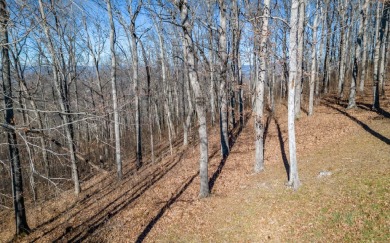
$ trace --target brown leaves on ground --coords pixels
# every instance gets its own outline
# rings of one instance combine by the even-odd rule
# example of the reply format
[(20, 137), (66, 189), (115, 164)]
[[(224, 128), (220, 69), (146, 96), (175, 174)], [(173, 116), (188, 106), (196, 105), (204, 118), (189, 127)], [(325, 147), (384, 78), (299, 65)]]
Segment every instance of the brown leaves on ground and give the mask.
[[(298, 162), (300, 177), (303, 185), (296, 193), (286, 187), (288, 162), (287, 109), (283, 104), (278, 106), (275, 114), (267, 119), (265, 139), (265, 172), (253, 174), (254, 158), (254, 120), (248, 116), (246, 126), (240, 134), (237, 128), (231, 134), (232, 150), (227, 160), (221, 160), (219, 146), (219, 128), (210, 128), (209, 145), (210, 162), (209, 173), (212, 189), (211, 197), (203, 200), (198, 199), (199, 182), (198, 173), (198, 144), (194, 142), (186, 148), (182, 148), (179, 140), (176, 144), (174, 156), (166, 156), (154, 164), (147, 164), (139, 171), (129, 164), (125, 166), (124, 179), (118, 182), (114, 173), (110, 175), (99, 175), (83, 184), (83, 193), (77, 199), (68, 191), (55, 200), (28, 209), (29, 224), (34, 230), (32, 234), (19, 240), (27, 242), (76, 241), (99, 242), (236, 242), (335, 241), (364, 241), (369, 240), (384, 241), (389, 240), (390, 224), (389, 201), (390, 170), (389, 157), (390, 124), (386, 111), (390, 110), (385, 106), (381, 114), (370, 111), (362, 102), (357, 110), (346, 110), (331, 98), (326, 98), (316, 108), (314, 117), (303, 115), (296, 123)], [(0, 240), (5, 241), (12, 239), (13, 223), (11, 213), (1, 221)], [(330, 176), (318, 178), (320, 171), (332, 171)]]

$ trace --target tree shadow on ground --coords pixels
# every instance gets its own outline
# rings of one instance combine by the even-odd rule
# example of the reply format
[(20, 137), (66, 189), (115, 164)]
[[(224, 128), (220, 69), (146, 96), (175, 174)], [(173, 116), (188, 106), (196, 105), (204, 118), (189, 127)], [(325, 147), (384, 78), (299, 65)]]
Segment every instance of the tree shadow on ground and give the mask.
[(336, 107), (329, 102), (326, 102), (325, 105), (326, 106), (344, 115), (350, 119), (355, 122), (360, 126), (366, 131), (383, 142), (387, 144), (390, 144), (390, 139), (386, 137), (372, 129), (366, 124), (359, 120), (355, 117), (346, 112), (347, 111), (341, 110), (342, 109)]
[(280, 145), (282, 158), (283, 162), (286, 171), (287, 177), (288, 182), (289, 180), (290, 166), (288, 161), (285, 149), (285, 141), (283, 140), (283, 136), (281, 130), (278, 120), (274, 117), (274, 121), (276, 125), (278, 136), (279, 143)]
[[(372, 104), (363, 102), (356, 102), (356, 106), (361, 109), (374, 112), (381, 116), (382, 116), (385, 118), (390, 118), (390, 113), (385, 110), (381, 108), (375, 109), (373, 109)], [(325, 105), (330, 104), (337, 104), (337, 105), (342, 107), (345, 108), (348, 106), (348, 100), (341, 100), (336, 97), (329, 97), (323, 100), (325, 100)]]
[[(68, 222), (81, 220), (79, 221), (82, 222), (75, 226), (74, 225), (66, 227), (67, 221), (52, 225), (50, 229), (29, 242), (37, 242), (43, 237), (50, 234), (59, 227), (64, 228), (62, 234), (52, 241), (60, 241), (65, 240), (68, 242), (78, 242), (82, 241), (92, 234), (114, 216), (137, 199), (153, 185), (161, 179), (180, 162), (184, 154), (184, 150), (176, 159), (167, 162), (163, 165), (159, 164), (159, 165), (154, 164), (154, 168), (150, 168), (151, 171), (146, 171), (144, 175), (140, 175), (140, 180), (136, 180), (133, 184), (135, 184), (134, 187), (127, 184), (135, 178), (130, 177), (117, 183), (114, 187), (111, 183), (111, 189), (104, 193), (97, 193), (87, 197), (77, 202), (77, 206), (81, 206), (75, 211), (71, 213), (69, 209), (65, 211), (69, 213), (66, 218)], [(93, 209), (96, 213), (93, 215), (82, 218), (82, 212), (86, 212)], [(114, 198), (106, 203), (102, 200), (105, 197)], [(122, 190), (125, 188), (131, 188), (129, 189)], [(119, 192), (119, 196), (115, 194)], [(107, 184), (103, 187), (106, 188)]]
[[(239, 125), (235, 127), (230, 131), (229, 138), (229, 151), (231, 151), (231, 150), (235, 144), (237, 139), (243, 130), (247, 123), (251, 114), (249, 111), (245, 116), (243, 127), (241, 128)], [(213, 174), (209, 181), (209, 188), (211, 192), (213, 188), (217, 179), (221, 173), (224, 166), (229, 155), (223, 158), (222, 158), (216, 170)]]
[(140, 243), (138, 242), (143, 242), (146, 237), (152, 229), (157, 222), (159, 221), (166, 211), (172, 204), (176, 202), (176, 201), (183, 193), (189, 186), (193, 181), (199, 174), (199, 170), (197, 173), (189, 177), (184, 184), (184, 185), (177, 189), (176, 191), (171, 197), (164, 205), (157, 214), (148, 224), (137, 238), (135, 242)]
[[(136, 240), (137, 243), (144, 241), (147, 236), (156, 224), (162, 217), (168, 208), (175, 203), (178, 199), (185, 191), (199, 174), (198, 170), (197, 173), (187, 179), (184, 183), (184, 185), (177, 189), (175, 193), (171, 197), (164, 205), (152, 220), (150, 221), (139, 235)], [(222, 158), (218, 166), (218, 167), (211, 177), (209, 181), (209, 187), (210, 191), (211, 191), (225, 164), (228, 157)], [(232, 129), (229, 135), (229, 148), (231, 149), (234, 145), (238, 137), (243, 129), (238, 125)], [(218, 148), (209, 155), (209, 159), (210, 159), (217, 155), (220, 150)], [(245, 127), (250, 117), (251, 113), (247, 113), (245, 117), (243, 127)]]

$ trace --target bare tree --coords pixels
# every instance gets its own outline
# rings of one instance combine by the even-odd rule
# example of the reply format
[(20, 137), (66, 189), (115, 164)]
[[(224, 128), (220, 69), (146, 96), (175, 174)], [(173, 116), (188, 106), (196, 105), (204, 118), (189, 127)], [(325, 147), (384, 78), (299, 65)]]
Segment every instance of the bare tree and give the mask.
[(227, 70), (228, 58), (227, 51), (226, 32), (227, 28), (226, 19), (226, 15), (227, 7), (224, 0), (218, 0), (219, 12), (219, 17), (220, 25), (218, 29), (219, 36), (218, 41), (218, 54), (219, 66), (218, 79), (220, 84), (219, 91), (220, 115), (220, 127), (221, 149), (221, 154), (223, 158), (227, 157), (229, 153), (228, 123), (228, 116), (227, 83)]
[(318, 33), (318, 29), (319, 9), (319, 0), (317, 0), (316, 3), (316, 10), (315, 17), (313, 25), (312, 47), (311, 59), (312, 58), (311, 70), (309, 90), (309, 107), (308, 114), (309, 116), (313, 115), (314, 109), (314, 97), (315, 85), (317, 66), (317, 51)]
[(297, 50), (298, 46), (297, 34), (298, 32), (298, 20), (299, 0), (292, 0), (291, 12), (290, 19), (290, 27), (291, 25), (290, 33), (289, 52), (290, 56), (289, 65), (289, 78), (288, 101), (288, 126), (289, 148), (290, 159), (289, 184), (295, 190), (299, 188), (300, 184), (298, 173), (297, 161), (296, 154), (295, 129), (295, 108), (294, 104), (295, 100), (295, 82), (300, 82), (300, 80), (297, 80), (297, 74), (298, 62)]
[[(76, 159), (76, 155), (75, 146), (73, 141), (74, 137), (73, 124), (70, 110), (69, 93), (67, 79), (67, 75), (63, 71), (65, 67), (64, 53), (60, 50), (59, 52), (56, 51), (51, 34), (50, 29), (42, 0), (39, 0), (39, 10), (41, 18), (40, 22), (47, 40), (47, 47), (51, 56), (52, 61), (53, 73), (53, 85), (57, 94), (57, 98), (61, 111), (61, 117), (65, 131), (67, 143), (71, 161), (72, 177), (74, 182), (75, 194), (78, 195), (81, 189), (80, 186), (78, 169)], [(59, 22), (55, 13), (54, 16), (56, 25), (55, 30), (57, 34), (62, 35), (62, 31), (60, 29)], [(55, 6), (53, 2), (51, 2), (51, 11), (55, 12)]]
[(256, 112), (255, 119), (255, 160), (254, 171), (257, 173), (264, 169), (264, 118), (264, 88), (266, 80), (267, 71), (266, 70), (266, 60), (268, 53), (267, 45), (268, 37), (268, 27), (270, 12), (270, 0), (264, 0), (264, 5), (263, 14), (264, 18), (262, 23), (262, 27), (260, 37), (260, 52), (259, 54), (260, 60), (258, 80), (256, 85), (255, 112)]
[(192, 37), (193, 23), (191, 20), (189, 13), (189, 8), (187, 0), (174, 0), (175, 5), (179, 11), (180, 15), (180, 20), (181, 26), (183, 33), (183, 43), (185, 47), (185, 61), (188, 67), (189, 71), (189, 77), (191, 84), (193, 90), (195, 95), (195, 107), (198, 117), (199, 128), (198, 130), (199, 134), (200, 146), (200, 168), (199, 172), (200, 176), (200, 192), (199, 197), (202, 198), (209, 196), (208, 171), (208, 139), (206, 119), (206, 112), (205, 107), (206, 101), (201, 89), (196, 65), (197, 59), (196, 59), (194, 43)]
[(298, 62), (297, 77), (295, 85), (296, 85), (295, 106), (295, 117), (298, 118), (300, 117), (301, 109), (301, 96), (302, 92), (303, 70), (303, 56), (304, 40), (305, 14), (306, 0), (300, 0), (299, 7), (298, 31), (298, 48), (297, 52), (298, 58)]
[(9, 49), (8, 26), (9, 14), (7, 8), (6, 0), (0, 0), (0, 43), (2, 51), (2, 72), (3, 88), (4, 106), (6, 110), (5, 113), (5, 126), (8, 127), (7, 132), (9, 155), (11, 167), (13, 200), (15, 216), (16, 230), (16, 235), (25, 234), (29, 234), (30, 229), (27, 223), (24, 201), (23, 187), (22, 172), (19, 154), (19, 150), (17, 144), (17, 139), (15, 131), (15, 123), (11, 82), (11, 64), (9, 54)]
[(111, 87), (113, 107), (114, 119), (115, 146), (115, 154), (117, 169), (117, 175), (119, 180), (122, 179), (122, 172), (121, 149), (120, 136), (119, 117), (119, 113), (117, 97), (116, 78), (116, 60), (115, 45), (116, 41), (115, 32), (115, 28), (112, 11), (111, 0), (106, 0), (107, 10), (109, 19), (110, 27), (110, 41), (111, 63)]

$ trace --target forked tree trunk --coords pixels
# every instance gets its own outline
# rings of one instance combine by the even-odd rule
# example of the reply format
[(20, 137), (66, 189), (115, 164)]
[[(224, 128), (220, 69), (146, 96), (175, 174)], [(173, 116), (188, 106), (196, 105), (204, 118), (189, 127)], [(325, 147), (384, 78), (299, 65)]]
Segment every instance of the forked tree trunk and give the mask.
[[(27, 223), (24, 201), (22, 173), (16, 134), (14, 129), (7, 129), (7, 135), (11, 169), (13, 202), (14, 206), (16, 229), (16, 235), (25, 234), (30, 234), (30, 229)], [(6, 2), (5, 0), (0, 0), (0, 43), (2, 51), (2, 69), (3, 91), (5, 114), (5, 124), (15, 128), (15, 123), (13, 107), (11, 79), (11, 64), (9, 54), (8, 25), (9, 17)]]
[(360, 56), (362, 41), (363, 33), (363, 27), (362, 29), (364, 16), (363, 10), (361, 13), (360, 20), (360, 24), (358, 32), (356, 39), (355, 47), (355, 51), (353, 64), (352, 75), (351, 85), (349, 98), (348, 105), (347, 109), (355, 108), (356, 106), (356, 93), (357, 79), (359, 72), (358, 73), (359, 69)]
[(200, 162), (199, 160), (200, 167), (199, 171), (200, 179), (200, 189), (199, 198), (209, 197), (208, 168), (208, 139), (206, 119), (206, 108), (205, 110), (206, 101), (204, 96), (202, 93), (198, 76), (196, 64), (195, 49), (192, 37), (192, 32), (193, 26), (190, 21), (189, 17), (188, 8), (188, 4), (187, 0), (175, 0), (175, 5), (180, 11), (180, 16), (181, 26), (184, 34), (183, 43), (186, 52), (184, 56), (185, 56), (185, 61), (187, 64), (189, 72), (189, 77), (191, 84), (193, 90), (195, 95), (195, 106), (198, 118), (199, 129), (198, 130), (199, 134), (200, 146)]
[(136, 30), (136, 20), (139, 13), (141, 9), (141, 2), (139, 2), (134, 12), (132, 10), (132, 1), (128, 1), (128, 12), (131, 17), (130, 29), (131, 41), (132, 60), (133, 78), (134, 105), (135, 109), (135, 122), (136, 144), (136, 167), (139, 169), (142, 165), (142, 149), (141, 128), (141, 121), (140, 96), (139, 84), (138, 69), (138, 52)]
[[(56, 54), (58, 52), (55, 48), (53, 42), (43, 5), (42, 0), (39, 0), (39, 9), (42, 20), (41, 23), (45, 35), (47, 40), (47, 46), (52, 59), (53, 64), (53, 82), (54, 88), (57, 94), (58, 101), (62, 114), (61, 118), (63, 123), (69, 152), (71, 161), (71, 165), (72, 177), (74, 184), (74, 189), (77, 196), (80, 192), (80, 186), (77, 163), (76, 164), (75, 147), (73, 141), (73, 127), (72, 120), (70, 114), (67, 85), (64, 74), (60, 75), (60, 70), (62, 65), (65, 65), (63, 60), (59, 60)], [(63, 56), (60, 49), (59, 51), (62, 58)]]

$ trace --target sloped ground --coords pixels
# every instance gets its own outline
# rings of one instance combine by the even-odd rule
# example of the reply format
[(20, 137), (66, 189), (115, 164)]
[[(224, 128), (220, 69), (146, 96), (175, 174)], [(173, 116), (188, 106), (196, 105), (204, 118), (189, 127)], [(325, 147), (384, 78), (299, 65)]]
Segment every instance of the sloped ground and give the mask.
[[(24, 242), (74, 242), (78, 241), (97, 242), (223, 242), (280, 242), (315, 241), (330, 242), (375, 240), (385, 242), (390, 240), (390, 148), (390, 127), (388, 113), (379, 114), (367, 110), (367, 105), (361, 104), (359, 109), (347, 111), (330, 98), (326, 98), (316, 109), (314, 117), (303, 116), (296, 123), (299, 170), (302, 186), (296, 193), (286, 187), (288, 162), (288, 151), (286, 107), (279, 106), (275, 115), (268, 118), (266, 130), (265, 171), (259, 174), (253, 174), (254, 147), (253, 118), (249, 119), (243, 131), (239, 135), (237, 130), (233, 131), (231, 153), (226, 161), (220, 160), (217, 128), (211, 129), (209, 145), (210, 161), (210, 183), (212, 187), (212, 197), (202, 200), (198, 200), (198, 145), (194, 144), (182, 149), (179, 140), (176, 145), (174, 156), (167, 155), (156, 164), (147, 164), (138, 172), (130, 165), (125, 166), (125, 175), (121, 183), (117, 181), (114, 174), (97, 176), (83, 185), (84, 191), (77, 200), (68, 192), (58, 199), (28, 210), (29, 224), (35, 230), (32, 234), (18, 240)], [(0, 241), (9, 241), (14, 233), (12, 216), (0, 220)], [(321, 171), (331, 172), (331, 176), (317, 177)], [(384, 109), (389, 111), (388, 104), (384, 104)]]
[[(354, 242), (361, 241), (390, 242), (390, 123), (388, 113), (384, 112), (384, 116), (366, 110), (365, 105), (361, 105), (359, 109), (347, 111), (341, 106), (334, 104), (332, 99), (326, 99), (316, 110), (316, 114), (312, 117), (303, 116), (296, 124), (297, 134), (299, 170), (302, 186), (296, 193), (284, 185), (287, 180), (286, 165), (288, 155), (287, 124), (283, 114), (286, 114), (286, 107), (280, 107), (275, 117), (269, 120), (265, 151), (266, 161), (266, 170), (260, 174), (252, 174), (254, 156), (253, 135), (253, 121), (250, 121), (238, 140), (231, 153), (213, 191), (213, 198), (185, 207), (175, 206), (151, 232), (148, 240), (159, 242)], [(319, 177), (320, 172), (331, 172), (330, 176)]]

